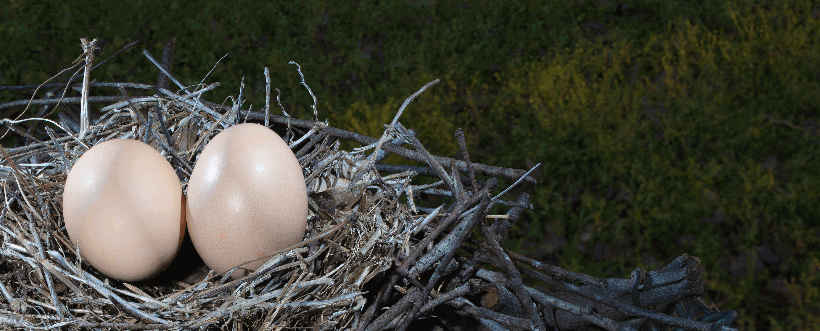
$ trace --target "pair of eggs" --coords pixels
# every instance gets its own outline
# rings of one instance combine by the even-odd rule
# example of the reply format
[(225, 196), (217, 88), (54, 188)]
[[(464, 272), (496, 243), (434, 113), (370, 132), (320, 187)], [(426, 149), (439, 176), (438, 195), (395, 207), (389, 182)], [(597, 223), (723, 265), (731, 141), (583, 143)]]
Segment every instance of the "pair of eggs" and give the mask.
[(244, 276), (246, 270), (254, 270), (264, 263), (265, 259), (243, 264), (299, 242), (303, 239), (307, 220), (307, 192), (301, 168), (295, 156), (287, 145), (275, 132), (259, 124), (237, 124), (216, 135), (203, 150), (189, 179), (187, 197), (183, 194), (179, 179), (169, 162), (149, 145), (133, 139), (109, 140), (94, 146), (82, 155), (72, 168), (66, 180), (63, 196), (63, 212), (66, 229), (72, 244), (79, 248), (79, 254), (96, 269), (110, 277), (125, 281), (137, 281), (149, 279), (159, 274), (171, 264), (179, 251), (186, 229), (197, 252), (207, 266), (216, 272), (223, 272), (240, 265), (244, 268), (232, 274), (233, 279)]

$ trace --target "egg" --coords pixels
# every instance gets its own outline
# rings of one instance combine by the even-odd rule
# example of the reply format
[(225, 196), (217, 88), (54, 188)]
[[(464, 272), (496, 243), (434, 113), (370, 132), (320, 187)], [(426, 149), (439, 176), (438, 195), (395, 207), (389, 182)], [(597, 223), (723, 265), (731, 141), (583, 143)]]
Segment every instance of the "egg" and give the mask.
[(268, 259), (263, 259), (242, 265), (246, 262), (298, 243), (303, 239), (307, 222), (308, 209), (307, 192), (304, 175), (296, 157), (281, 137), (270, 129), (258, 124), (245, 123), (232, 126), (216, 135), (201, 152), (188, 182), (187, 200), (188, 232), (195, 249), (206, 265), (216, 272), (220, 273), (241, 265), (231, 276), (236, 279), (261, 266)]
[(114, 139), (97, 144), (83, 154), (72, 167), (67, 177), (63, 194), (63, 217), (70, 240), (79, 250), (79, 255), (96, 269), (110, 277), (124, 281), (137, 281), (149, 279), (157, 275), (169, 266), (179, 251), (185, 231), (184, 198), (180, 182), (173, 168), (161, 154), (147, 144), (131, 139)]

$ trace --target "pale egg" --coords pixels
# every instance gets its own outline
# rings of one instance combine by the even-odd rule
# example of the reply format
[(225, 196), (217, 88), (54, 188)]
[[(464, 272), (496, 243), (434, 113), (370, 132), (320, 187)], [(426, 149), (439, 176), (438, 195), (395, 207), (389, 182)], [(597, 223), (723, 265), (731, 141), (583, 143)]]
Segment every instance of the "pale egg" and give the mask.
[[(307, 191), (302, 170), (294, 154), (279, 135), (262, 125), (247, 123), (233, 126), (216, 135), (203, 150), (197, 161), (188, 183), (187, 199), (188, 207), (188, 231), (194, 247), (206, 265), (216, 272), (223, 272), (246, 262), (298, 243), (303, 239), (307, 222), (308, 208)], [(261, 266), (268, 259), (262, 259), (242, 266), (231, 277), (236, 279)]]
[(74, 165), (67, 176), (63, 194), (63, 213), (65, 224), (70, 240), (79, 250), (80, 256), (98, 270), (110, 277), (125, 281), (139, 281), (154, 277), (170, 265), (179, 250), (185, 231), (184, 198), (180, 182), (173, 168), (161, 154), (147, 144), (131, 139), (114, 139), (97, 144), (83, 154)]

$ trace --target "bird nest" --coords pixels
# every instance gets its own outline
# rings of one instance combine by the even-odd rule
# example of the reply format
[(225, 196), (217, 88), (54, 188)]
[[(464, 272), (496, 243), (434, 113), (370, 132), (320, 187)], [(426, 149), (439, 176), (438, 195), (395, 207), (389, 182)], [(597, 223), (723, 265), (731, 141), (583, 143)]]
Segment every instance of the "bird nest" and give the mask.
[[(82, 40), (84, 53), (74, 64), (80, 68), (67, 82), (37, 85), (47, 96), (3, 104), (0, 108), (39, 105), (37, 118), (18, 120), (3, 119), (2, 123), (25, 143), (13, 148), (0, 148), (0, 179), (4, 202), (0, 222), (0, 325), (17, 329), (86, 328), (123, 329), (257, 329), (370, 330), (420, 328), (463, 330), (477, 327), (492, 330), (602, 329), (609, 330), (667, 329), (728, 330), (737, 313), (705, 305), (699, 259), (684, 254), (657, 272), (636, 268), (629, 279), (602, 279), (566, 270), (513, 253), (503, 243), (524, 209), (533, 208), (524, 192), (514, 201), (500, 199), (512, 186), (495, 195), (499, 177), (514, 180), (516, 184), (535, 181), (527, 171), (471, 163), (461, 130), (455, 133), (465, 160), (430, 155), (414, 132), (397, 121), (407, 105), (438, 79), (409, 96), (379, 139), (336, 128), (318, 120), (314, 97), (302, 76), (302, 83), (314, 99), (314, 120), (304, 120), (270, 114), (270, 79), (266, 68), (267, 96), (264, 111), (241, 110), (242, 92), (231, 107), (205, 101), (202, 95), (220, 84), (198, 85), (193, 92), (178, 82), (170, 72), (174, 39), (165, 46), (161, 64), (146, 51), (142, 53), (161, 71), (157, 85), (89, 82), (98, 41)], [(185, 190), (196, 159), (211, 138), (229, 126), (249, 121), (280, 129), (302, 167), (309, 196), (309, 219), (303, 242), (268, 255), (262, 266), (238, 280), (210, 270), (184, 248), (170, 269), (151, 281), (128, 283), (106, 277), (82, 260), (69, 240), (62, 216), (62, 193), (68, 171), (84, 152), (103, 141), (127, 138), (141, 140), (158, 150), (173, 166)], [(389, 153), (424, 163), (429, 167), (399, 166), (379, 163)], [(119, 88), (120, 96), (88, 96), (89, 86)], [(521, 275), (549, 284), (554, 290), (541, 291), (525, 285)], [(105, 103), (98, 120), (88, 120), (88, 103)], [(451, 200), (438, 206), (427, 206), (422, 197), (445, 196)], [(157, 92), (149, 97), (129, 97), (126, 89), (143, 89)], [(341, 151), (340, 138), (360, 143), (363, 147)], [(423, 185), (413, 182), (420, 175), (439, 179), (435, 183)], [(60, 106), (59, 123), (43, 118)], [(509, 207), (504, 215), (487, 214), (496, 205)], [(169, 80), (180, 88), (176, 93), (168, 90)], [(66, 94), (73, 89), (82, 95), (73, 97)], [(31, 86), (4, 89), (31, 90)], [(53, 123), (59, 130), (40, 124)], [(478, 227), (482, 236), (471, 234)]]

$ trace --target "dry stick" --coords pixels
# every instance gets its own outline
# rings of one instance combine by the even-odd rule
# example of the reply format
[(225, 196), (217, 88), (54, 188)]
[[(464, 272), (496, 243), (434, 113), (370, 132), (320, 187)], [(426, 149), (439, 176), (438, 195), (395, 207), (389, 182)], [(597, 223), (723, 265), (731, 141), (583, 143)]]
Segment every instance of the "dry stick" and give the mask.
[(325, 123), (321, 122), (317, 122), (316, 125), (301, 137), (298, 140), (291, 142), (288, 143), (288, 148), (293, 149), (304, 141), (310, 138), (319, 131), (321, 131), (326, 125)]
[[(396, 173), (400, 173), (408, 171), (416, 171), (420, 175), (437, 178), (439, 177), (431, 167), (414, 166), (406, 165), (396, 165), (376, 163), (375, 166), (378, 171), (383, 172)], [(457, 176), (463, 185), (470, 185), (471, 180), (469, 177), (462, 175)], [(483, 181), (477, 179), (477, 185), (474, 190), (473, 194), (477, 192), (484, 183)]]
[[(453, 180), (451, 179), (455, 189), (454, 194), (457, 200), (464, 200), (467, 194), (464, 189), (460, 180)], [(457, 166), (456, 168), (455, 163), (451, 163), (451, 171), (452, 177), (456, 178), (460, 178), (461, 176), (458, 171)]]
[[(17, 104), (18, 103), (23, 103), (19, 105), (26, 105), (26, 108), (14, 119), (17, 120), (24, 115), (36, 95), (36, 94), (40, 87), (38, 86), (32, 94), (31, 98), (28, 100), (18, 100)], [(50, 80), (60, 75), (64, 72), (78, 65), (77, 62), (81, 60), (79, 58), (72, 62), (75, 64), (71, 67), (64, 69), (59, 73), (48, 79)], [(0, 138), (5, 137), (9, 130), (6, 130)], [(66, 92), (65, 90), (61, 98), (62, 98)], [(0, 105), (0, 106), (4, 106), (10, 103)], [(76, 71), (74, 75), (75, 75), (80, 71)], [(72, 80), (74, 77), (72, 75)]]
[[(474, 163), (473, 165), (476, 171), (483, 175), (514, 180), (521, 178), (527, 171), (486, 165)], [(329, 135), (366, 145), (375, 144), (380, 140), (375, 138), (353, 132), (328, 126), (323, 130)], [(404, 158), (425, 163), (427, 162), (425, 156), (418, 152), (388, 143), (384, 143), (381, 148), (386, 151)], [(292, 125), (305, 129), (309, 129), (316, 124), (311, 121), (284, 117), (282, 116), (271, 116), (270, 121), (284, 125), (290, 121)], [(451, 162), (455, 162), (459, 170), (463, 172), (469, 171), (466, 162), (446, 157), (437, 156), (433, 156), (441, 165), (449, 167)], [(251, 112), (243, 111), (243, 114), (254, 120), (264, 120), (264, 113), (260, 112)], [(202, 100), (205, 105), (219, 109), (228, 110), (218, 104), (209, 102)], [(527, 176), (524, 180), (531, 183), (537, 183), (533, 176)]]
[[(443, 189), (431, 188), (418, 189), (417, 187), (411, 186), (411, 189), (415, 192), (427, 194), (432, 195), (444, 196), (446, 197), (455, 198), (455, 195), (451, 192), (447, 190)], [(522, 204), (512, 201), (498, 199), (494, 200), (496, 204), (513, 207), (518, 207), (524, 209), (532, 209), (533, 207), (530, 203)]]
[[(439, 280), (443, 275), (445, 267), (449, 264), (450, 260), (454, 257), (458, 250), (456, 249), (452, 249), (445, 255), (429, 280), (427, 286), (424, 288), (420, 302), (413, 307), (402, 324), (398, 327), (397, 331), (404, 331), (413, 320), (419, 311), (427, 301), (427, 294), (431, 292), (433, 288), (439, 281)], [(482, 192), (481, 199), (482, 200), (479, 206), (478, 212), (473, 214), (468, 226), (465, 229), (459, 236), (459, 243), (463, 242), (480, 220), (484, 218), (484, 212), (491, 203), (490, 194)], [(546, 331), (545, 327), (540, 329)]]
[(528, 330), (533, 329), (532, 321), (522, 318), (502, 314), (489, 309), (473, 305), (467, 300), (463, 298), (458, 298), (448, 302), (448, 305), (458, 308), (476, 318), (482, 318), (494, 321), (501, 324), (514, 327), (518, 329)]
[(495, 254), (497, 258), (501, 263), (509, 275), (508, 279), (512, 286), (513, 291), (516, 295), (520, 303), (525, 314), (529, 315), (533, 323), (537, 326), (537, 330), (547, 330), (543, 320), (539, 317), (538, 312), (534, 307), (534, 305), (529, 294), (525, 290), (520, 274), (513, 262), (505, 252), (495, 237), (496, 235), (491, 226), (485, 226), (481, 229), (485, 239), (489, 244), (490, 248)]
[(105, 63), (112, 58), (136, 45), (140, 42), (139, 40), (135, 40), (125, 45), (119, 50), (101, 62), (98, 63), (92, 67), (91, 66), (91, 71), (95, 70), (98, 67)]
[(145, 125), (143, 124), (146, 123), (146, 119), (142, 117), (141, 113), (139, 112), (137, 108), (132, 101), (132, 100), (125, 90), (124, 86), (120, 86), (119, 89), (120, 91), (123, 95), (124, 96), (128, 98), (126, 101), (128, 105), (128, 110), (131, 112), (133, 119), (141, 125)]
[[(172, 68), (174, 52), (175, 50), (175, 37), (173, 37), (163, 46), (162, 53), (162, 67), (166, 70), (170, 72)], [(156, 86), (157, 89), (162, 88), (167, 89), (169, 84), (169, 77), (161, 71), (158, 78)]]
[[(564, 293), (572, 293), (596, 302), (598, 310), (603, 312), (601, 305), (612, 307), (619, 313), (634, 316), (647, 318), (662, 323), (674, 326), (700, 330), (715, 330), (716, 324), (699, 322), (677, 318), (634, 306), (613, 297), (629, 291), (620, 290), (630, 287), (628, 280), (620, 279), (606, 279), (601, 282), (606, 283), (611, 289), (610, 293), (592, 290), (596, 287), (581, 287), (564, 283)], [(682, 297), (693, 295), (679, 292), (686, 290), (677, 289), (678, 283), (687, 282), (692, 276), (688, 274), (687, 270), (693, 268), (695, 264), (685, 253), (672, 262), (660, 271), (650, 271), (651, 279), (656, 284), (650, 284), (645, 290), (656, 289), (657, 296), (653, 297), (650, 293), (640, 293), (647, 298), (640, 301), (651, 301), (647, 304), (652, 305), (667, 301), (671, 298), (677, 300)], [(608, 325), (600, 323), (617, 323), (599, 314), (593, 314), (592, 307), (580, 307), (574, 303), (553, 297), (560, 291), (549, 295), (530, 288), (526, 288), (532, 297), (545, 306), (554, 307), (571, 312), (585, 320), (601, 326)], [(494, 271), (479, 270), (478, 276), (488, 280), (498, 277)], [(736, 329), (720, 326), (716, 330), (736, 331)], [(539, 273), (530, 270), (534, 278)], [(522, 268), (522, 272), (529, 269)], [(612, 330), (618, 329), (616, 325)]]
[(264, 125), (265, 127), (269, 127), (269, 122), (270, 100), (270, 76), (268, 67), (264, 67), (264, 73), (266, 84), (266, 88), (265, 111), (265, 118)]
[(400, 318), (405, 311), (411, 306), (417, 305), (417, 301), (424, 296), (421, 289), (417, 287), (414, 287), (407, 293), (395, 304), (390, 307), (385, 313), (380, 316), (369, 325), (367, 327), (364, 331), (373, 331), (384, 330), (386, 325), (390, 324), (395, 318)]
[(158, 121), (163, 134), (166, 139), (167, 145), (174, 146), (174, 142), (172, 137), (165, 123), (165, 119), (163, 117), (163, 113), (160, 109), (166, 110), (165, 105), (161, 103), (154, 107), (155, 112), (157, 117), (157, 121)]
[[(408, 105), (418, 96), (431, 86), (439, 82), (439, 80), (435, 79), (424, 86), (410, 96), (406, 98), (396, 114), (390, 124), (385, 126), (386, 129), (384, 133), (375, 144), (375, 147), (372, 158), (368, 157), (366, 165), (360, 168), (353, 176), (353, 182), (358, 182), (364, 174), (372, 168), (377, 161), (377, 157), (381, 152), (382, 145), (384, 144), (393, 131), (398, 131), (400, 135), (414, 136), (416, 135), (406, 133), (406, 130), (398, 130), (404, 128), (398, 121), (398, 120)], [(440, 176), (444, 173), (437, 169), (436, 170)], [(406, 136), (403, 140), (400, 136), (401, 140), (407, 141)], [(425, 159), (430, 159), (425, 155), (423, 155)], [(417, 151), (421, 152), (418, 148)]]
[[(552, 296), (533, 289), (529, 287), (525, 287), (525, 291), (540, 304), (549, 307), (555, 307), (570, 312), (574, 315), (580, 316), (585, 320), (614, 331), (611, 327), (616, 322), (597, 313), (594, 307), (583, 305), (577, 305)], [(500, 273), (489, 271), (484, 269), (480, 269), (476, 276), (495, 283), (501, 283), (505, 282), (505, 276)]]
[[(667, 302), (683, 297), (697, 294), (697, 282), (690, 281), (694, 276), (687, 272), (691, 269), (687, 265), (694, 264), (685, 253), (660, 271), (650, 271), (647, 275), (650, 283), (642, 286), (641, 301), (651, 305)], [(631, 293), (634, 285), (631, 281), (620, 279), (610, 279), (602, 280), (586, 275), (578, 275), (550, 265), (541, 263), (516, 254), (512, 253), (514, 259), (525, 262), (545, 272), (555, 275), (559, 278), (573, 282), (578, 281), (600, 287), (607, 287), (609, 292), (617, 296)], [(520, 269), (523, 273), (538, 280), (543, 281), (555, 287), (560, 291), (572, 292), (581, 291), (590, 291), (589, 289), (579, 288), (573, 285), (556, 280), (522, 265)], [(577, 294), (584, 296), (581, 292)]]
[(311, 151), (316, 144), (320, 141), (324, 140), (328, 136), (323, 130), (316, 135), (312, 136), (308, 142), (299, 151), (295, 153), (296, 158), (299, 159), (306, 154)]
[[(194, 108), (193, 114), (198, 114), (198, 111), (203, 111), (215, 119), (221, 119), (231, 114), (229, 111), (227, 111), (221, 114), (214, 111), (203, 105), (201, 101), (197, 98), (194, 98), (192, 101), (190, 97), (195, 93), (192, 93), (183, 97), (176, 94), (166, 89), (159, 89), (160, 93), (165, 95), (172, 99), (185, 104), (189, 106)], [(223, 124), (221, 120), (217, 120), (213, 125), (215, 126), (221, 124), (222, 124), (224, 128), (227, 128), (227, 124)]]
[(442, 257), (452, 250), (457, 250), (464, 240), (459, 240), (461, 234), (469, 225), (469, 221), (463, 221), (456, 225), (451, 232), (440, 241), (430, 250), (424, 255), (419, 258), (415, 261), (413, 266), (407, 273), (409, 278), (414, 279), (429, 268), (435, 263), (438, 263)]
[[(39, 122), (34, 121), (28, 128), (26, 132), (28, 136), (32, 136), (34, 134)], [(40, 107), (35, 116), (36, 118), (42, 117), (49, 108), (49, 106), (48, 105), (44, 105)], [(24, 141), (24, 145), (28, 143), (27, 141)], [(34, 142), (38, 142), (40, 141), (36, 141)]]
[[(691, 321), (662, 314), (646, 309), (634, 306), (622, 300), (615, 299), (614, 296), (621, 292), (616, 290), (609, 293), (598, 291), (592, 291), (570, 284), (566, 285), (568, 291), (595, 301), (613, 308), (622, 314), (640, 317), (645, 317), (661, 323), (674, 326), (700, 330), (714, 330), (713, 328), (716, 324)], [(649, 298), (640, 300), (650, 305), (668, 302), (670, 297), (679, 300), (684, 297), (690, 297), (696, 295), (685, 291), (691, 285), (686, 283), (690, 277), (685, 270), (677, 270), (677, 275), (673, 272), (669, 272), (661, 274), (654, 272), (649, 272), (656, 274), (651, 278), (659, 283), (651, 288), (660, 288), (654, 290), (656, 296), (649, 293), (641, 293), (641, 295)], [(672, 284), (657, 279), (667, 275), (671, 278), (683, 279), (680, 282)], [(721, 330), (737, 330), (730, 328), (721, 326)], [(619, 280), (607, 280), (611, 282), (610, 287)], [(629, 282), (626, 280), (620, 280), (621, 283)], [(646, 302), (655, 299), (651, 302)]]
[[(437, 225), (435, 229), (420, 242), (397, 270), (401, 275), (410, 275), (408, 268), (411, 263), (417, 263), (422, 259), (417, 259), (418, 256), (430, 243), (433, 240), (447, 228), (463, 213), (465, 209), (479, 201), (484, 194), (487, 194), (494, 189), (497, 184), (497, 180), (494, 178), (490, 178), (478, 194), (470, 197), (470, 200), (466, 200), (462, 203), (457, 203), (453, 211), (442, 221)], [(429, 252), (426, 254), (435, 254), (435, 252)], [(453, 247), (454, 251), (458, 247)]]
[[(10, 123), (38, 120), (42, 120), (55, 125), (67, 132), (69, 136), (58, 138), (57, 142), (65, 142), (71, 140), (77, 141), (79, 145), (84, 147), (87, 151), (90, 147), (89, 147), (61, 125), (48, 119), (27, 119), (15, 121), (7, 119), (1, 119), (0, 124), (6, 125)], [(20, 147), (7, 149), (10, 155), (14, 153), (14, 158), (19, 158), (35, 154), (41, 153), (46, 151), (31, 151), (38, 148), (49, 147), (49, 142), (44, 142), (42, 143), (34, 144)], [(97, 137), (104, 136), (116, 131), (127, 130), (136, 124), (131, 123), (129, 124), (125, 124), (118, 128), (114, 128), (99, 132), (93, 132), (89, 139), (93, 139)]]
[[(539, 271), (553, 275), (557, 278), (567, 282), (579, 282), (596, 286), (602, 288), (606, 287), (606, 281), (603, 279), (581, 273), (578, 273), (563, 269), (557, 266), (537, 261), (513, 252), (511, 252), (510, 257), (514, 259), (525, 263), (539, 270)], [(556, 286), (556, 287), (560, 287), (559, 290), (563, 290), (564, 285)], [(554, 280), (547, 283), (558, 283)]]
[(428, 244), (453, 222), (457, 219), (459, 215), (468, 207), (474, 204), (483, 196), (487, 194), (494, 189), (497, 184), (497, 179), (490, 178), (480, 192), (463, 203), (457, 204), (452, 212), (442, 221), (438, 225), (434, 230), (421, 241), (399, 267), (391, 277), (388, 283), (378, 294), (374, 301), (365, 313), (358, 326), (360, 331), (365, 330), (376, 311), (377, 308), (393, 288), (400, 276), (410, 278), (408, 272), (408, 267), (417, 261), (417, 256), (426, 248)]
[(313, 104), (312, 107), (314, 114), (314, 122), (319, 122), (318, 117), (318, 115), (316, 105), (317, 100), (312, 91), (306, 83), (299, 64), (294, 61), (289, 61), (288, 64), (293, 64), (297, 66), (297, 70), (301, 78), (301, 80), (300, 84), (301, 84), (307, 89), (313, 100)]
[[(381, 161), (389, 155), (386, 151), (380, 149), (377, 153), (375, 152), (371, 154), (367, 157), (369, 162), (372, 159), (374, 163)], [(397, 137), (389, 142), (396, 146), (401, 146), (405, 144), (405, 139), (402, 137)], [(413, 130), (408, 131), (415, 136), (416, 132)]]
[(525, 206), (529, 204), (529, 194), (523, 192), (519, 197), (519, 198), (516, 202), (522, 206), (516, 206), (510, 209), (506, 214), (509, 217), (493, 223), (494, 232), (499, 235), (499, 239), (502, 243), (506, 239), (511, 228), (513, 227), (520, 215), (523, 211)]
[[(7, 163), (11, 167), (14, 172), (18, 182), (18, 186), (22, 180), (22, 182), (31, 195), (36, 195), (35, 190), (31, 185), (26, 178), (22, 173), (16, 164), (6, 151), (6, 149), (0, 145), (0, 151), (5, 159)], [(19, 192), (24, 196), (25, 192)]]
[(440, 305), (446, 303), (452, 306), (457, 307), (464, 303), (457, 300), (462, 299), (464, 296), (477, 294), (478, 292), (482, 291), (483, 286), (480, 285), (480, 281), (477, 279), (470, 279), (467, 283), (448, 291), (444, 295), (439, 295), (433, 300), (424, 305), (424, 306), (420, 311), (420, 315), (428, 312)]
[[(526, 267), (521, 263), (517, 261), (516, 265), (521, 273), (537, 280), (548, 284), (554, 287), (558, 291), (565, 291), (566, 289), (565, 283), (559, 280), (552, 278), (551, 277), (539, 272)], [(491, 264), (495, 265), (499, 263), (493, 261)]]
[(148, 144), (149, 140), (151, 137), (152, 132), (151, 128), (153, 125), (153, 117), (148, 114), (147, 119), (147, 123), (144, 129), (144, 135), (142, 139), (144, 143)]
[(36, 143), (37, 144), (43, 144), (43, 142), (19, 128), (15, 127), (16, 123), (7, 121), (4, 121), (3, 124), (10, 130)]
[[(13, 103), (0, 104), (0, 109), (15, 107), (15, 104), (21, 105), (23, 104), (27, 105), (26, 110), (36, 94), (37, 90), (42, 87), (46, 88), (51, 87), (61, 87), (58, 89), (63, 89), (63, 93), (60, 97), (62, 98), (68, 90), (67, 88), (77, 76), (79, 70), (71, 76), (67, 82), (63, 83), (44, 84), (23, 86), (6, 86), (0, 87), (0, 90), (14, 90), (36, 88), (30, 100), (19, 100)], [(135, 41), (126, 45), (117, 52), (108, 58), (94, 66), (89, 70), (92, 71), (115, 56), (124, 51), (137, 44), (140, 41)], [(76, 64), (73, 66), (63, 70), (52, 78), (55, 78), (64, 72), (76, 66)], [(51, 115), (57, 107), (53, 107), (51, 112), (46, 117)], [(16, 118), (17, 119), (25, 113), (25, 110)], [(8, 130), (2, 134), (4, 138)], [(60, 98), (58, 100), (55, 104), (59, 103)], [(96, 86), (96, 84), (92, 84), (92, 86)]]
[[(241, 117), (239, 113), (239, 109), (241, 109), (241, 104), (243, 103), (244, 89), (245, 86), (244, 81), (244, 75), (241, 79), (240, 83), (239, 96), (235, 101), (231, 96), (231, 100), (233, 104), (231, 114), (228, 120), (228, 123), (233, 123), (230, 125), (235, 125), (239, 123), (239, 118)], [(247, 120), (247, 117), (244, 118)]]
[[(74, 75), (66, 82), (33, 85), (15, 86), (0, 86), (0, 91), (7, 90), (28, 90), (38, 88), (55, 88), (64, 89), (73, 82), (73, 80), (78, 76)], [(118, 51), (101, 62), (98, 63), (91, 68), (91, 72), (115, 56), (139, 43), (141, 41), (137, 40), (125, 45)], [(94, 87), (101, 86), (116, 87), (119, 83), (94, 83), (90, 85)], [(137, 84), (143, 86), (148, 86), (150, 85)], [(126, 84), (132, 84), (131, 82)]]
[(91, 63), (94, 58), (94, 51), (96, 48), (97, 42), (96, 38), (89, 42), (86, 38), (81, 38), (81, 45), (85, 54), (85, 59), (83, 83), (81, 102), (81, 124), (81, 130), (79, 135), (79, 139), (84, 139), (89, 125), (88, 102), (87, 103), (89, 86)]
[[(54, 307), (60, 319), (64, 318), (62, 306), (60, 304), (57, 298), (56, 292), (55, 292), (52, 279), (50, 273), (46, 271), (46, 267), (41, 264), (42, 272), (45, 278)], [(37, 255), (40, 259), (45, 260), (45, 256), (43, 247), (39, 237), (36, 231), (33, 218), (29, 217), (29, 229), (34, 240), (35, 238), (34, 243), (37, 249)]]
[[(157, 88), (158, 91), (171, 97), (195, 107), (197, 110), (201, 109), (212, 115), (210, 109), (204, 106), (203, 101), (198, 98), (194, 99), (192, 103), (186, 99), (195, 93), (190, 92), (187, 87), (183, 85), (167, 70), (154, 59), (147, 50), (143, 50), (143, 55), (151, 61), (164, 75), (178, 86), (185, 93), (187, 97), (180, 99), (173, 93), (163, 88)], [(223, 117), (231, 112), (226, 111), (223, 115)], [(214, 116), (220, 118), (220, 119), (217, 123), (221, 122), (221, 116)], [(223, 124), (223, 128), (227, 128), (227, 124)], [(243, 92), (240, 89), (240, 94)]]
[(464, 262), (462, 264), (463, 269), (458, 275), (451, 280), (449, 284), (445, 287), (445, 291), (450, 291), (454, 289), (457, 285), (466, 279), (470, 279), (474, 276), (475, 272), (478, 268), (478, 263), (472, 258), (464, 258)]
[(478, 287), (477, 280), (471, 280), (471, 281), (460, 286), (442, 295), (441, 295), (425, 304), (419, 312), (419, 314), (423, 314), (428, 312), (440, 305), (448, 302), (456, 298), (465, 296), (477, 292), (470, 289)]
[[(159, 63), (156, 60), (147, 50), (143, 50), (143, 55), (159, 69), (166, 77), (177, 85), (186, 95), (190, 95), (191, 93), (187, 88), (187, 87), (182, 84), (167, 70)], [(158, 92), (161, 88), (157, 88)]]
[[(127, 87), (148, 90), (157, 89), (154, 85), (143, 84), (139, 83), (119, 82), (99, 82), (93, 81), (89, 83), (89, 87), (108, 87), (117, 88), (121, 85)], [(72, 89), (79, 89), (82, 87), (82, 83), (75, 83), (72, 80), (71, 82), (52, 83), (44, 84), (40, 87), (46, 88), (53, 87), (65, 88), (67, 84), (74, 83), (69, 87)], [(0, 91), (7, 90), (29, 90), (37, 87), (41, 85), (25, 85), (23, 86), (0, 86)], [(92, 68), (92, 72), (99, 64), (99, 63)]]
[(57, 138), (54, 130), (49, 127), (45, 126), (45, 130), (51, 139), (50, 141), (53, 145), (53, 148), (58, 151), (60, 157), (65, 165), (66, 172), (70, 172), (72, 165), (69, 160), (64, 150), (57, 142)]
[(471, 188), (474, 194), (479, 190), (479, 188), (477, 181), (475, 177), (475, 172), (471, 163), (470, 160), (469, 154), (467, 149), (463, 130), (460, 128), (458, 128), (455, 134), (459, 145), (468, 168), (469, 174), (472, 184)]
[[(556, 317), (555, 308), (568, 311), (578, 316), (584, 320), (591, 322), (600, 326), (605, 326), (609, 328), (614, 322), (607, 318), (599, 315), (591, 316), (592, 312), (588, 310), (579, 309), (574, 302), (566, 301), (550, 296), (543, 297), (539, 296), (537, 301), (543, 305), (547, 306), (551, 313), (548, 321), (550, 325), (555, 326)], [(566, 284), (538, 272), (522, 266), (517, 266), (522, 273), (539, 281), (544, 282), (553, 286), (560, 290), (566, 290)], [(503, 268), (503, 263), (499, 262), (499, 258), (488, 256), (480, 256), (479, 260), (489, 263), (497, 267)], [(535, 297), (532, 293), (533, 290), (527, 287), (525, 290)], [(502, 279), (494, 279), (493, 282), (502, 282)], [(499, 278), (504, 277), (499, 274), (496, 275)]]
[(276, 302), (273, 311), (270, 312), (264, 320), (262, 325), (262, 329), (269, 329), (274, 320), (278, 315), (284, 304), (289, 303), (290, 299), (294, 294), (293, 291), (297, 289), (293, 286), (294, 282), (299, 283), (305, 275), (305, 273), (300, 273), (298, 276), (294, 274), (282, 290), (282, 296), (278, 302)]
[[(584, 307), (563, 301), (561, 308), (563, 309), (568, 308), (572, 313), (582, 317), (585, 320), (611, 331), (630, 330), (638, 330), (628, 321), (624, 321), (620, 322), (603, 316), (588, 307)], [(527, 287), (526, 289), (533, 298), (540, 303), (545, 306), (551, 307), (556, 305), (558, 299), (552, 297), (534, 289)], [(557, 326), (558, 322), (556, 319), (555, 323)]]
[[(441, 179), (447, 184), (448, 188), (458, 196), (461, 192), (456, 189), (453, 179), (446, 173), (438, 159), (432, 156), (416, 137), (408, 132), (401, 124), (397, 122), (396, 127), (400, 134), (405, 135), (405, 140), (413, 146), (416, 151), (421, 153), (425, 157), (425, 161), (433, 168)], [(457, 174), (453, 175), (457, 177)]]
[[(166, 70), (170, 72), (172, 68), (176, 37), (172, 37), (164, 46), (162, 50), (162, 67)], [(169, 146), (173, 146), (174, 144), (171, 136), (165, 124), (162, 112), (160, 110), (161, 104), (156, 104), (153, 108), (156, 114), (157, 120), (160, 124), (163, 133)], [(169, 77), (162, 72), (160, 72), (156, 86), (157, 90), (162, 89), (167, 89), (169, 84)]]
[[(32, 105), (46, 105), (69, 104), (80, 104), (82, 99), (81, 97), (68, 97), (66, 98), (49, 98), (30, 100), (19, 100), (0, 104), (0, 110), (15, 107), (24, 106), (30, 103)], [(127, 100), (128, 98), (120, 96), (96, 96), (94, 97), (87, 97), (86, 101), (88, 104), (101, 103), (113, 103)]]
[[(201, 95), (206, 92), (213, 90), (218, 87), (221, 86), (221, 82), (215, 82), (191, 93), (181, 98), (183, 99), (180, 100), (188, 100)], [(161, 92), (162, 89), (156, 89)]]
[(480, 301), (482, 307), (490, 309), (494, 311), (513, 316), (520, 317), (524, 316), (519, 300), (515, 295), (502, 284), (497, 283), (493, 283), (486, 287), (486, 293), (481, 297)]

